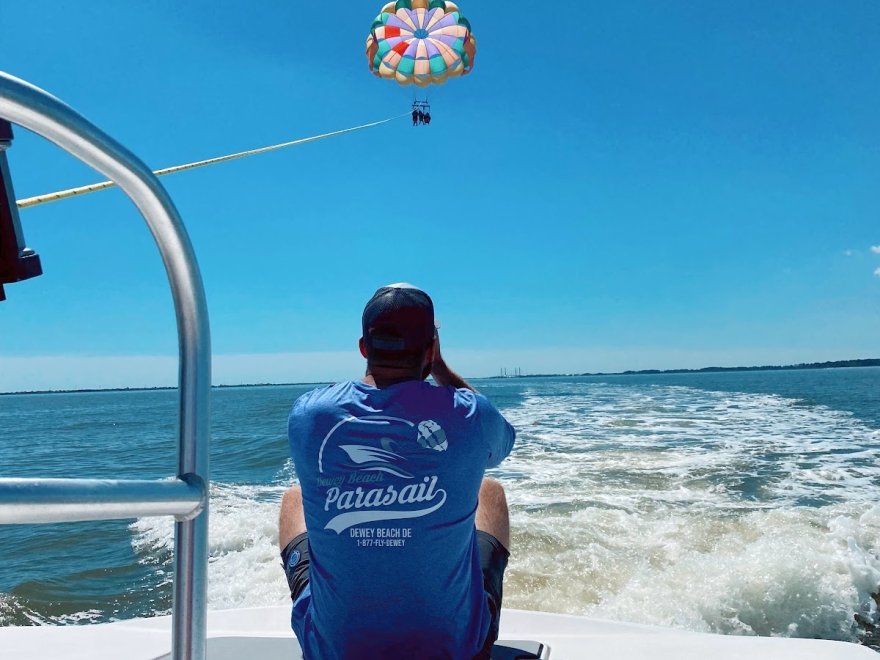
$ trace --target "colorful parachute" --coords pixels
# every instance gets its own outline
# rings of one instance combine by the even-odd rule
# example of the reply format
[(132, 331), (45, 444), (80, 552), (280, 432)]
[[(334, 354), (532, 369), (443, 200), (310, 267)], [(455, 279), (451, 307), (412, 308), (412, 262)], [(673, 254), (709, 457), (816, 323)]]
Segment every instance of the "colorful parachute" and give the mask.
[(461, 14), (456, 3), (440, 0), (399, 0), (385, 5), (373, 24), (367, 43), (367, 57), (371, 71), (378, 76), (395, 80), (402, 85), (414, 84), (421, 87), (443, 83), (449, 78), (469, 74), (473, 67), (476, 54), (476, 38), (472, 35), (470, 24)]

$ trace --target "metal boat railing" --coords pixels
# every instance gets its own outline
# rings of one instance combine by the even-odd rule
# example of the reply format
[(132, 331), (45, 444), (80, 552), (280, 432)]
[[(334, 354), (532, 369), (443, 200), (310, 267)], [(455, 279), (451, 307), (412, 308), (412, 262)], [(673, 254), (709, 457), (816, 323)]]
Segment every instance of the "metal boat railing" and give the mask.
[(45, 523), (119, 519), (166, 515), (175, 517), (174, 583), (171, 657), (175, 660), (204, 660), (206, 649), (206, 610), (207, 586), (210, 392), (211, 378), (209, 323), (203, 285), (190, 240), (170, 197), (148, 167), (125, 148), (55, 97), (13, 76), (0, 72), (0, 116), (49, 140), (115, 182), (135, 204), (146, 221), (160, 251), (170, 281), (177, 322), (180, 353), (179, 382), (180, 403), (178, 476), (157, 481), (0, 478), (0, 524)]

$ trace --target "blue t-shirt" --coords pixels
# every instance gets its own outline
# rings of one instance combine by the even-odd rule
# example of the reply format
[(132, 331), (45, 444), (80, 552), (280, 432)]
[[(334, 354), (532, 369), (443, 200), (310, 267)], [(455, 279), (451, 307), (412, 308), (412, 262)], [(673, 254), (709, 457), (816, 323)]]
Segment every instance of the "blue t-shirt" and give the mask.
[(310, 553), (310, 585), (293, 606), (292, 625), (307, 658), (376, 658), (381, 657), (472, 658), (482, 647), (491, 621), (479, 565), (474, 523), (480, 485), (486, 468), (497, 466), (511, 451), (516, 432), (486, 398), (469, 390), (435, 386), (422, 381), (407, 381), (380, 390), (357, 380), (321, 388), (299, 397), (290, 413), (288, 431), (292, 456), (302, 490)]

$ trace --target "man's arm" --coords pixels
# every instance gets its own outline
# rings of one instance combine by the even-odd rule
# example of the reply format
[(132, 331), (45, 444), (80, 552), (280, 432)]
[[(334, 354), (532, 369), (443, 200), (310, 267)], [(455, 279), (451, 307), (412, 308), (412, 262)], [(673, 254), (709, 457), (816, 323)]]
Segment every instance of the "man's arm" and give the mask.
[(436, 383), (442, 387), (451, 386), (457, 389), (467, 389), (476, 393), (478, 391), (449, 367), (445, 362), (441, 354), (440, 347), (439, 335), (435, 335), (434, 346), (434, 355), (431, 370), (431, 375)]
[(441, 386), (452, 386), (457, 389), (467, 389), (477, 393), (477, 390), (449, 367), (442, 358), (433, 360), (431, 375), (436, 383)]
[(480, 421), (483, 436), (488, 440), (490, 452), (486, 467), (497, 467), (511, 452), (516, 436), (515, 430), (497, 409), (483, 396), (445, 363), (440, 352), (439, 336), (435, 335), (433, 360), (431, 374), (437, 384), (441, 386), (452, 386), (458, 389), (468, 389), (478, 395), (474, 399), (474, 404), (480, 412), (477, 416)]

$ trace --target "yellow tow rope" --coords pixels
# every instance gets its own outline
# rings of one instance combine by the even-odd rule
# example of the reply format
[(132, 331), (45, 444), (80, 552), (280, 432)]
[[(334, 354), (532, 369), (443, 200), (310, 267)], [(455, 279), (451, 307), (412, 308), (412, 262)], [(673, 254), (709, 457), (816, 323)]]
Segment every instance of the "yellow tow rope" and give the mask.
[[(401, 115), (354, 127), (335, 131), (328, 133), (287, 142), (201, 161), (187, 164), (170, 167), (154, 171), (155, 175), (159, 177), (184, 171), (277, 150), (320, 140), (373, 127), (410, 115), (406, 114)], [(23, 209), (107, 189), (116, 186), (111, 180), (98, 183), (32, 197), (16, 201), (18, 208)]]

